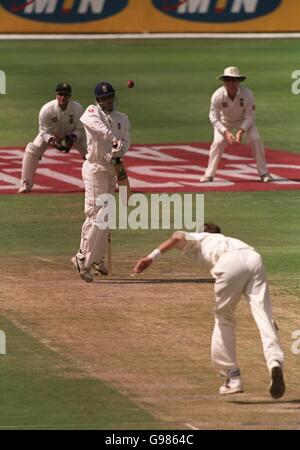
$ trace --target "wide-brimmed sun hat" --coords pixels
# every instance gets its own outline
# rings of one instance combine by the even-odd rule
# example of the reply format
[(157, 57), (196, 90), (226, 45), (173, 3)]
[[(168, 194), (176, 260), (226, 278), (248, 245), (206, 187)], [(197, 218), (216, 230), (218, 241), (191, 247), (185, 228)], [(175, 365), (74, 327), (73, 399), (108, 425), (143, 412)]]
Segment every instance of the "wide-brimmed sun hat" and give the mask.
[(246, 78), (246, 76), (240, 74), (239, 68), (237, 67), (231, 66), (233, 67), (227, 67), (224, 69), (224, 73), (218, 76), (217, 78), (220, 80), (224, 81), (224, 79), (228, 77), (231, 78), (235, 78), (239, 80), (240, 81), (244, 81)]

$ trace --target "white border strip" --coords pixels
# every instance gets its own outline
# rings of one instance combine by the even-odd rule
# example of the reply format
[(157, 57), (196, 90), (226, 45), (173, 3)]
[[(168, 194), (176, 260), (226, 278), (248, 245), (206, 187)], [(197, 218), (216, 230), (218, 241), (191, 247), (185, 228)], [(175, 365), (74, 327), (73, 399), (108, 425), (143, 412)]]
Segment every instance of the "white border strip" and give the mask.
[(0, 40), (98, 40), (121, 39), (292, 39), (300, 39), (300, 32), (295, 32), (293, 33), (142, 33), (120, 34), (0, 34)]

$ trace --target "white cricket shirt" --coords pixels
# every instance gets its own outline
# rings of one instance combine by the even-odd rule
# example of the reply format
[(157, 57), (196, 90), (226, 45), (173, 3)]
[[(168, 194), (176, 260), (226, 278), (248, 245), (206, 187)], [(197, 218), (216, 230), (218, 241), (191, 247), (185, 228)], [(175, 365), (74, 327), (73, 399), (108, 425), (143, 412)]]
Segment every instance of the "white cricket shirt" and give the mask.
[(104, 155), (108, 153), (112, 150), (112, 141), (114, 138), (123, 140), (123, 149), (124, 153), (127, 151), (130, 145), (130, 123), (127, 115), (118, 111), (114, 110), (111, 113), (107, 114), (97, 105), (89, 105), (83, 114), (80, 119), (84, 126), (87, 138), (87, 154), (86, 159), (92, 163), (103, 163)]
[(83, 126), (79, 120), (83, 112), (81, 104), (73, 100), (69, 100), (66, 110), (64, 111), (59, 107), (57, 99), (55, 99), (43, 105), (39, 113), (39, 132), (45, 142), (48, 142), (51, 137), (55, 136), (61, 139), (65, 137), (68, 134), (74, 134), (77, 136), (77, 140), (81, 138), (84, 134)]
[(183, 235), (187, 241), (183, 251), (187, 255), (200, 265), (204, 263), (210, 267), (214, 266), (222, 255), (228, 252), (247, 249), (251, 251), (255, 249), (242, 241), (235, 238), (225, 236), (219, 233), (209, 233), (205, 232), (199, 233), (191, 233), (180, 231), (174, 234), (175, 236), (179, 234)]
[(252, 91), (244, 87), (239, 86), (237, 93), (233, 101), (230, 98), (227, 93), (225, 86), (222, 86), (212, 94), (211, 103), (209, 116), (210, 122), (222, 135), (227, 128), (236, 128), (237, 124), (241, 128), (246, 131), (255, 121), (255, 100)]

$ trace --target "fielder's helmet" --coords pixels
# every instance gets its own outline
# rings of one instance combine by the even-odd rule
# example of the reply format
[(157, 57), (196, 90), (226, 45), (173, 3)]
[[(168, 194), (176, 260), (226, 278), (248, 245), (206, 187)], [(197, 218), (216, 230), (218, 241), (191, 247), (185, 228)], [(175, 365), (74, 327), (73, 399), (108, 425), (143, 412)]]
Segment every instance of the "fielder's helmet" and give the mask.
[(101, 98), (109, 96), (115, 95), (115, 91), (111, 84), (107, 82), (104, 81), (97, 84), (94, 91), (96, 99), (97, 98)]

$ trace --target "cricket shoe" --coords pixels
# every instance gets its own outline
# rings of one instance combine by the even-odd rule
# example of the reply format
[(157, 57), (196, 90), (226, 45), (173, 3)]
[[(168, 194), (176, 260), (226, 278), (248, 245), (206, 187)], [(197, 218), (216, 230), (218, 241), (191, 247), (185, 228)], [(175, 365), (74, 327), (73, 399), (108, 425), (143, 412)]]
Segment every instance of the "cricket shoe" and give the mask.
[(282, 397), (285, 391), (285, 386), (282, 368), (281, 367), (279, 363), (278, 364), (278, 365), (272, 367), (271, 372), (270, 393), (273, 399), (278, 399)]
[(213, 181), (213, 177), (209, 176), (202, 176), (200, 179), (200, 183), (204, 183), (211, 182)]
[(93, 282), (93, 277), (89, 269), (86, 269), (84, 266), (84, 258), (82, 259), (80, 259), (77, 255), (71, 258), (71, 262), (72, 264), (80, 275), (82, 279), (88, 283)]
[(273, 177), (268, 173), (265, 174), (261, 176), (261, 181), (264, 182), (270, 182), (274, 181)]
[(242, 384), (241, 379), (240, 377), (236, 377), (232, 378), (228, 378), (225, 382), (219, 389), (219, 394), (221, 395), (225, 395), (243, 393), (243, 388)]
[(110, 273), (109, 272), (105, 265), (103, 261), (102, 260), (99, 264), (94, 262), (92, 265), (92, 269), (95, 275), (102, 275), (106, 276)]
[(22, 181), (21, 186), (18, 191), (18, 193), (27, 193), (31, 192), (31, 187), (28, 182), (23, 182)]

